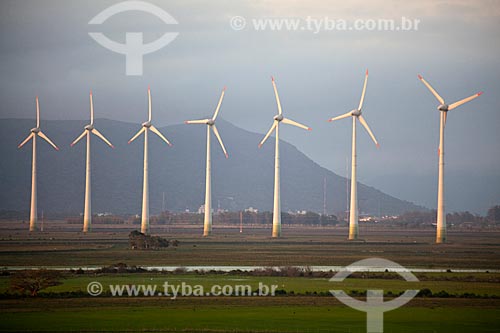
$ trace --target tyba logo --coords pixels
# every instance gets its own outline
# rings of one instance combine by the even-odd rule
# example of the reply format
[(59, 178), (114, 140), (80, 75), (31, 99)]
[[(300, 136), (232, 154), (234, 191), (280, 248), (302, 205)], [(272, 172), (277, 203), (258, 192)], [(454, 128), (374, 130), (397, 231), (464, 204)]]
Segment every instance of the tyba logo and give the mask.
[[(383, 332), (383, 313), (389, 311), (399, 308), (411, 300), (418, 294), (419, 290), (406, 290), (403, 294), (396, 298), (384, 303), (383, 290), (367, 290), (366, 298), (366, 302), (351, 297), (341, 290), (330, 290), (330, 293), (343, 303), (352, 308), (367, 313), (367, 333), (379, 333)], [(385, 259), (377, 258), (371, 258), (358, 261), (344, 268), (332, 277), (329, 282), (341, 282), (353, 272), (382, 272), (387, 271), (396, 272), (408, 282), (417, 282), (419, 281), (411, 271), (396, 263)]]
[[(131, 76), (140, 76), (143, 72), (143, 55), (157, 51), (171, 42), (178, 36), (179, 32), (167, 32), (156, 40), (147, 44), (143, 44), (143, 33), (139, 32), (126, 32), (124, 45), (110, 39), (100, 32), (90, 32), (89, 35), (98, 43), (102, 46), (114, 52), (126, 55), (126, 75)], [(89, 21), (88, 25), (100, 25), (113, 16), (117, 14), (129, 11), (142, 11), (156, 16), (162, 20), (165, 24), (178, 24), (178, 22), (168, 13), (158, 6), (142, 1), (124, 1), (111, 6), (102, 11)]]

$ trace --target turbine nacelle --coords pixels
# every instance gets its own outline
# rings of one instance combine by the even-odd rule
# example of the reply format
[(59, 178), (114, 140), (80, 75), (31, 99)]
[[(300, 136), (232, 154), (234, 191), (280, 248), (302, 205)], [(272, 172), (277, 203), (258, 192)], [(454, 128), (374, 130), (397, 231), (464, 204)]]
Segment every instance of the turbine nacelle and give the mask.
[[(356, 119), (360, 121), (361, 124), (366, 130), (375, 144), (376, 144), (377, 148), (379, 147), (378, 141), (376, 139), (367, 123), (362, 114), (362, 109), (364, 101), (367, 86), (368, 74), (368, 69), (365, 74), (365, 78), (364, 82), (361, 96), (359, 104), (357, 109), (354, 109), (344, 114), (328, 119), (329, 122), (331, 122), (351, 117), (356, 117)], [(354, 122), (353, 125), (354, 126)]]
[[(208, 126), (208, 131), (213, 130), (214, 133), (227, 159), (228, 155), (217, 128), (215, 124), (225, 93), (226, 87), (224, 87), (220, 96), (219, 100), (212, 118), (201, 119), (195, 120), (188, 120), (183, 123), (188, 124), (203, 124)], [(209, 146), (209, 142), (207, 139), (207, 146)]]
[(281, 122), (284, 118), (282, 114), (279, 114), (275, 116), (274, 117), (273, 119), (279, 122)]
[(478, 97), (483, 94), (483, 92), (479, 92), (473, 95), (448, 105), (449, 104), (446, 104), (444, 100), (430, 84), (420, 75), (418, 75), (419, 80), (423, 83), (434, 96), (438, 101), (441, 104), (436, 108), (440, 111), (446, 112), (454, 109), (461, 105), (462, 105)]
[[(41, 138), (50, 144), (54, 149), (59, 150), (59, 148), (41, 131), (40, 124), (40, 114), (38, 96), (36, 98), (36, 127), (30, 129), (30, 133), (31, 133), (23, 142), (18, 145), (18, 149), (19, 148), (23, 147), (26, 143), (37, 136)], [(35, 145), (34, 148), (35, 150)], [(36, 153), (35, 151), (34, 154)]]
[(269, 137), (271, 133), (275, 131), (280, 123), (286, 124), (298, 127), (307, 130), (311, 130), (311, 128), (295, 121), (284, 117), (282, 112), (281, 103), (279, 97), (278, 92), (274, 78), (272, 76), (272, 83), (275, 95), (277, 105), (278, 109), (278, 114), (273, 117), (273, 123), (271, 127), (267, 133), (258, 146), (260, 148)]
[(447, 112), (449, 109), (449, 105), (447, 104), (441, 104), (436, 108), (440, 111), (442, 111)]
[(69, 146), (73, 146), (83, 138), (84, 138), (86, 135), (88, 140), (90, 140), (91, 133), (95, 135), (105, 142), (106, 144), (112, 148), (114, 148), (114, 146), (94, 127), (94, 110), (93, 103), (92, 90), (90, 93), (90, 124), (84, 126), (84, 130), (82, 134), (73, 141)]
[[(128, 145), (143, 133), (147, 133), (148, 129), (157, 135), (165, 142), (170, 146), (173, 146), (160, 131), (153, 125), (151, 120), (152, 118), (152, 112), (151, 93), (149, 85), (148, 88), (148, 121), (144, 122), (141, 125), (141, 129), (128, 141)], [(145, 140), (145, 146), (147, 142)]]

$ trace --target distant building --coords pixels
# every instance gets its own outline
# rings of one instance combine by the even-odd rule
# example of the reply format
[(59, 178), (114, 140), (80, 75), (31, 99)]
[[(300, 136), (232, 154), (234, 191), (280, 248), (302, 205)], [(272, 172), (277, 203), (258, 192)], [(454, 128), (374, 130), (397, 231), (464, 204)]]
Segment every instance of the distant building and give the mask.
[(103, 212), (105, 213), (97, 213), (96, 215), (100, 217), (107, 216), (111, 216), (114, 214), (107, 212)]
[(381, 219), (382, 220), (395, 220), (399, 218), (399, 216), (395, 215), (390, 216), (388, 215), (384, 215), (386, 216), (382, 216)]
[[(205, 212), (205, 206), (204, 204), (200, 206), (198, 210), (199, 215), (200, 214), (204, 214)], [(213, 207), (211, 210), (211, 213), (213, 213)]]
[(244, 210), (245, 212), (254, 213), (258, 213), (258, 209), (252, 208), (254, 207), (250, 207)]

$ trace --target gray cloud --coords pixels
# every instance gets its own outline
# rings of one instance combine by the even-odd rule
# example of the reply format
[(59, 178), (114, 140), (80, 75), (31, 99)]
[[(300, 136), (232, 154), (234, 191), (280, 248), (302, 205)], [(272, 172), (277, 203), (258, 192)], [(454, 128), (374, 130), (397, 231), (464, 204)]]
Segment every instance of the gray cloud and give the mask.
[[(97, 116), (139, 123), (144, 119), (147, 84), (152, 87), (156, 119), (162, 125), (177, 123), (189, 118), (210, 114), (215, 106), (220, 89), (227, 84), (228, 90), (221, 115), (238, 126), (258, 132), (266, 132), (276, 108), (269, 76), (275, 75), (285, 111), (292, 118), (310, 125), (314, 130), (309, 134), (293, 128), (283, 130), (283, 138), (292, 143), (320, 164), (340, 174), (345, 174), (345, 158), (350, 155), (350, 124), (347, 120), (332, 124), (324, 122), (327, 118), (354, 108), (359, 100), (365, 67), (370, 69), (365, 115), (383, 148), (376, 150), (366, 133), (359, 133), (359, 174), (360, 180), (397, 196), (433, 207), (436, 195), (438, 120), (435, 100), (415, 76), (421, 72), (450, 102), (481, 90), (486, 92), (481, 98), (450, 113), (447, 129), (447, 183), (450, 188), (466, 183), (459, 196), (450, 192), (447, 203), (450, 209), (484, 212), (485, 203), (500, 202), (500, 187), (497, 167), (500, 162), (499, 100), (500, 76), (498, 35), (500, 31), (500, 5), (495, 1), (425, 1), (411, 2), (389, 1), (282, 1), (151, 1), (164, 9), (179, 21), (178, 26), (163, 26), (159, 20), (144, 13), (125, 13), (110, 20), (100, 28), (112, 39), (123, 41), (125, 31), (143, 31), (147, 40), (154, 40), (166, 31), (180, 31), (179, 37), (164, 49), (144, 57), (144, 77), (125, 77), (125, 58), (101, 47), (88, 36), (88, 21), (99, 12), (117, 1), (3, 1), (0, 5), (0, 92), (2, 117), (32, 118), (34, 114), (34, 96), (39, 94), (44, 119), (86, 119), (88, 114), (88, 89), (94, 89)], [(316, 34), (300, 31), (232, 31), (228, 21), (235, 14), (248, 19), (266, 17), (324, 17), (350, 19), (413, 17), (421, 20), (420, 30), (411, 32), (323, 32)], [(485, 184), (490, 184), (485, 195), (477, 195)]]

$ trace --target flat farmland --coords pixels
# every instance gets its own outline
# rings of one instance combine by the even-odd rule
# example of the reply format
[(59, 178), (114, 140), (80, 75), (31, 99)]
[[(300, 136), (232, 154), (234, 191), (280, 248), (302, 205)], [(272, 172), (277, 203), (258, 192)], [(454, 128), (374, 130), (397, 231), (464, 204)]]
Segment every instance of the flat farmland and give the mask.
[(213, 236), (205, 238), (201, 237), (201, 229), (176, 227), (153, 228), (152, 233), (172, 240), (176, 239), (180, 242), (179, 246), (157, 251), (132, 251), (128, 243), (128, 235), (131, 230), (99, 226), (95, 226), (93, 232), (86, 234), (81, 233), (73, 226), (66, 226), (55, 223), (47, 223), (46, 231), (30, 234), (15, 223), (0, 225), (0, 266), (56, 266), (60, 267), (101, 266), (122, 262), (129, 265), (148, 266), (246, 265), (251, 266), (331, 266), (348, 265), (355, 261), (371, 257), (380, 257), (394, 261), (404, 266), (412, 267), (454, 269), (459, 268), (494, 269), (500, 267), (500, 230), (470, 231), (458, 231), (450, 230), (448, 244), (434, 244), (434, 230), (418, 230), (375, 227), (361, 227), (360, 234), (363, 239), (355, 242), (346, 240), (347, 228), (283, 228), (283, 238), (273, 240), (270, 236), (270, 229), (258, 228), (246, 228), (241, 234), (237, 228), (214, 228)]
[[(179, 241), (179, 246), (158, 250), (139, 251), (130, 249), (128, 238), (131, 228), (96, 225), (90, 234), (82, 234), (76, 226), (50, 220), (45, 225), (45, 231), (29, 234), (18, 221), (0, 224), (0, 267), (4, 267), (0, 282), (0, 332), (91, 332), (100, 331), (123, 332), (149, 331), (158, 332), (283, 332), (366, 332), (366, 314), (347, 307), (328, 293), (330, 289), (344, 290), (352, 296), (364, 300), (363, 292), (370, 289), (381, 289), (392, 298), (407, 289), (428, 290), (429, 296), (418, 296), (402, 307), (384, 314), (384, 332), (428, 333), (433, 332), (497, 332), (500, 307), (500, 230), (449, 230), (449, 243), (434, 245), (434, 229), (422, 230), (386, 228), (379, 226), (362, 226), (360, 232), (362, 239), (354, 242), (346, 240), (347, 228), (283, 228), (283, 238), (271, 239), (269, 228), (245, 228), (241, 234), (238, 228), (216, 227), (212, 236), (203, 239), (200, 227), (153, 227), (152, 234)], [(152, 285), (160, 290), (166, 280), (171, 285), (200, 285), (207, 290), (216, 285), (234, 286), (244, 284), (257, 291), (259, 283), (278, 286), (279, 295), (265, 297), (210, 296), (200, 297), (181, 296), (174, 299), (158, 295), (112, 296), (110, 285)], [(328, 280), (335, 272), (309, 273), (308, 266), (346, 266), (358, 260), (372, 257), (385, 258), (414, 269), (419, 282), (409, 283), (400, 278), (394, 278), (395, 273), (377, 273), (373, 276), (359, 274), (334, 285)], [(41, 267), (56, 268), (88, 268), (85, 272), (65, 271), (60, 285), (47, 288), (36, 297), (22, 297), (11, 290), (11, 278), (17, 274), (16, 269)], [(159, 269), (137, 273), (111, 273), (91, 270), (118, 264)], [(252, 266), (268, 273), (210, 271), (209, 266)], [(273, 275), (270, 265), (285, 270), (290, 266), (300, 266), (304, 276)], [(90, 297), (86, 286), (95, 280), (104, 286), (103, 294), (98, 297)], [(180, 269), (174, 272), (160, 271), (166, 267), (205, 267), (204, 271), (190, 272)]]

